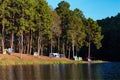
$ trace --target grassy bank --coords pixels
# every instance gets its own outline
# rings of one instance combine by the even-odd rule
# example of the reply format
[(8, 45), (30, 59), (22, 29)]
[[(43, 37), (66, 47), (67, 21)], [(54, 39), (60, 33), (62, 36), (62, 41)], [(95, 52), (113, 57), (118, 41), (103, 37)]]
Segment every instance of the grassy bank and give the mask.
[[(10, 59), (4, 58), (6, 59), (1, 59), (0, 61), (0, 65), (27, 65), (40, 64), (78, 64), (89, 63), (86, 61), (75, 61), (71, 60), (67, 61), (63, 60), (48, 60), (50, 61), (46, 60), (31, 60), (17, 59), (18, 60), (14, 59)], [(90, 63), (103, 63), (103, 61), (93, 61)]]
[[(45, 56), (40, 56), (36, 57), (32, 55), (23, 54), (22, 57), (22, 59), (20, 59), (20, 54), (15, 54), (9, 55), (5, 54), (7, 55), (1, 54), (0, 55), (0, 65), (25, 65), (40, 64), (76, 64), (85, 63), (89, 63), (86, 61), (78, 61), (72, 60), (65, 58), (52, 58)], [(92, 63), (101, 63), (104, 61), (92, 61)]]
[(0, 65), (25, 65), (38, 64), (70, 64), (75, 62), (76, 61), (71, 61), (57, 60), (48, 60), (50, 61), (46, 60), (32, 60), (18, 59), (9, 59), (5, 58), (0, 60)]

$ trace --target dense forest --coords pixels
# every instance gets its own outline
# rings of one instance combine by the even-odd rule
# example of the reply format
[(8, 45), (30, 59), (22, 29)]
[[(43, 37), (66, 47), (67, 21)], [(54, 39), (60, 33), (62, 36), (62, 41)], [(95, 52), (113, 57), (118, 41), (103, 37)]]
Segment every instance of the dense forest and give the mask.
[(98, 22), (98, 23), (102, 28), (102, 34), (104, 35), (104, 39), (102, 41), (102, 47), (99, 51), (100, 55), (99, 54), (99, 58), (106, 60), (115, 61), (120, 61), (120, 43), (119, 45), (120, 41), (120, 14), (119, 12), (116, 16), (108, 17), (104, 19), (96, 21)]
[[(0, 30), (1, 49), (2, 53), (6, 48), (12, 48), (17, 52), (21, 53), (21, 59), (23, 53), (26, 54), (33, 54), (33, 52), (38, 52), (40, 56), (41, 55), (49, 55), (49, 53), (57, 52), (58, 53), (64, 54), (66, 58), (71, 58), (76, 55), (84, 58), (85, 57), (92, 57), (90, 52), (94, 53), (93, 52), (102, 47), (101, 41), (104, 37), (101, 32), (101, 28), (98, 24), (97, 22), (90, 18), (86, 18), (81, 10), (77, 8), (73, 10), (70, 10), (70, 5), (69, 3), (65, 1), (61, 1), (56, 8), (57, 9), (52, 9), (45, 0), (1, 0), (0, 3)], [(103, 27), (103, 34), (105, 33), (107, 35), (108, 33), (104, 32), (105, 29)], [(98, 21), (101, 26), (103, 26), (102, 24), (103, 22)], [(104, 40), (108, 40), (108, 36), (104, 39)], [(111, 41), (112, 39), (114, 40), (116, 38), (111, 38)], [(108, 19), (108, 22), (109, 22), (112, 21)], [(103, 50), (105, 48), (102, 48), (101, 51)], [(104, 44), (103, 46), (108, 46)], [(118, 36), (120, 35), (116, 35), (116, 37)], [(108, 24), (111, 25), (108, 23), (104, 26)], [(111, 36), (109, 36), (109, 37), (113, 37)], [(91, 48), (95, 47), (94, 48), (94, 49)]]

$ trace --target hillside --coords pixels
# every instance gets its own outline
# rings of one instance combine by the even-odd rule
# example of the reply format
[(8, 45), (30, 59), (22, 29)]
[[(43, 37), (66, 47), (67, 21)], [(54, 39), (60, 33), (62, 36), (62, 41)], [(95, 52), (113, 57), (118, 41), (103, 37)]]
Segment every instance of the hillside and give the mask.
[(99, 58), (106, 60), (113, 61), (120, 61), (120, 13), (115, 16), (109, 17), (108, 17), (104, 19), (96, 21), (98, 22), (98, 23), (102, 28), (102, 34), (104, 35), (104, 39), (102, 41), (102, 47), (99, 51), (100, 55), (99, 54)]

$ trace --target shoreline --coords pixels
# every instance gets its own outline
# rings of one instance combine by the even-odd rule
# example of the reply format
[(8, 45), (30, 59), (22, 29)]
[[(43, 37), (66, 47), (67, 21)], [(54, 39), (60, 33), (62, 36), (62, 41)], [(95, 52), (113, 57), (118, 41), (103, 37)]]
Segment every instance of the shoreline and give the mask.
[[(34, 65), (38, 64), (36, 65), (49, 64), (81, 64), (90, 63), (87, 61), (77, 61), (65, 58), (51, 58), (47, 56), (35, 56), (28, 54), (22, 54), (22, 59), (20, 59), (20, 53), (14, 53), (10, 55), (6, 54), (0, 54), (0, 65)], [(92, 63), (102, 63), (105, 61), (91, 61), (93, 62), (89, 62)]]

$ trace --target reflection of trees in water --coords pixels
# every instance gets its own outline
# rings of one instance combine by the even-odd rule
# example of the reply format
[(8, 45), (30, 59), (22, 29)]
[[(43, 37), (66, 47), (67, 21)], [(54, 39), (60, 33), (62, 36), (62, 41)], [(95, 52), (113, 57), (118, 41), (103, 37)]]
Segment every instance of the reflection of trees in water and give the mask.
[(32, 66), (28, 65), (30, 66), (22, 66), (23, 70), (22, 69), (23, 79), (21, 80), (25, 80), (25, 79), (29, 80), (33, 80), (32, 77), (33, 75), (32, 70)]
[(39, 74), (37, 73), (39, 73), (38, 69), (40, 68), (29, 66), (24, 66), (18, 65), (20, 66), (0, 66), (0, 80), (39, 80), (40, 78), (39, 79)]
[(62, 64), (58, 65), (60, 64), (52, 65), (32, 65), (20, 66), (22, 65), (16, 66), (0, 66), (0, 80), (67, 80), (65, 79), (70, 80), (91, 80), (95, 79), (93, 80), (99, 79), (101, 80), (102, 79), (100, 75), (101, 75), (100, 72), (101, 70), (100, 65), (94, 64), (96, 65), (92, 64), (88, 63), (89, 64)]
[(1, 67), (0, 70), (1, 71), (0, 75), (0, 79), (5, 80), (42, 80), (40, 79), (49, 80), (64, 80), (68, 79), (73, 80), (78, 80), (78, 79), (82, 80), (84, 79), (83, 77), (83, 73), (82, 69), (83, 70), (81, 65), (74, 65), (70, 64), (72, 65), (42, 65), (38, 66), (40, 65), (26, 66), (19, 66), (21, 65), (17, 66)]
[(5, 80), (9, 79), (7, 77), (7, 73), (6, 75), (7, 70), (6, 67), (2, 66), (0, 66), (0, 79)]
[(17, 75), (18, 74), (14, 73), (13, 67), (11, 66), (0, 66), (0, 80), (20, 80), (18, 79), (17, 79)]
[(75, 80), (70, 77), (72, 77), (71, 73), (72, 75), (72, 70), (71, 72), (72, 68), (70, 66), (63, 64), (57, 64), (55, 65), (50, 65), (50, 69), (49, 69), (51, 74), (50, 77), (50, 79), (48, 80), (67, 80), (65, 79), (70, 80)]
[(0, 66), (0, 80), (23, 80), (23, 69), (22, 71), (23, 68), (21, 66), (17, 67), (11, 66)]
[(88, 80), (103, 80), (103, 77), (101, 75), (103, 74), (100, 72), (104, 70), (101, 70), (101, 64), (96, 64), (88, 63)]
[[(86, 70), (85, 66), (79, 64), (76, 64), (72, 65), (72, 73), (71, 71), (72, 75), (71, 73), (72, 77), (72, 80), (89, 80), (87, 79), (86, 78)], [(84, 72), (85, 70), (85, 74)]]
[(14, 76), (13, 67), (12, 66), (8, 66), (8, 80), (14, 80)]
[[(13, 76), (13, 80), (23, 80), (23, 75), (24, 77), (23, 72), (23, 67), (21, 66), (14, 66), (10, 67), (14, 69), (11, 69), (14, 71), (10, 71), (13, 73), (9, 73), (10, 76), (14, 75)], [(11, 74), (12, 74), (13, 75), (11, 75)]]
[(41, 65), (39, 66), (40, 68), (39, 72), (40, 74), (40, 79), (49, 80), (50, 78), (50, 69), (49, 71), (50, 67), (49, 65)]
[(91, 69), (91, 64), (92, 63), (88, 62), (88, 80), (92, 80), (91, 74), (92, 76)]
[(40, 65), (42, 66), (36, 65), (30, 65), (32, 66), (28, 65), (29, 66), (22, 65), (18, 65), (20, 66), (0, 66), (0, 80), (40, 80), (41, 79), (50, 80), (50, 77), (52, 73), (52, 70), (50, 73), (50, 66), (44, 66)]
[(51, 75), (50, 80), (62, 80), (60, 76), (61, 76), (60, 71), (63, 71), (61, 70), (60, 70), (60, 66), (58, 65), (50, 65), (50, 77)]
[(40, 66), (36, 65), (33, 65), (31, 69), (33, 70), (31, 70), (32, 74), (32, 80), (40, 80), (41, 79), (40, 72)]

